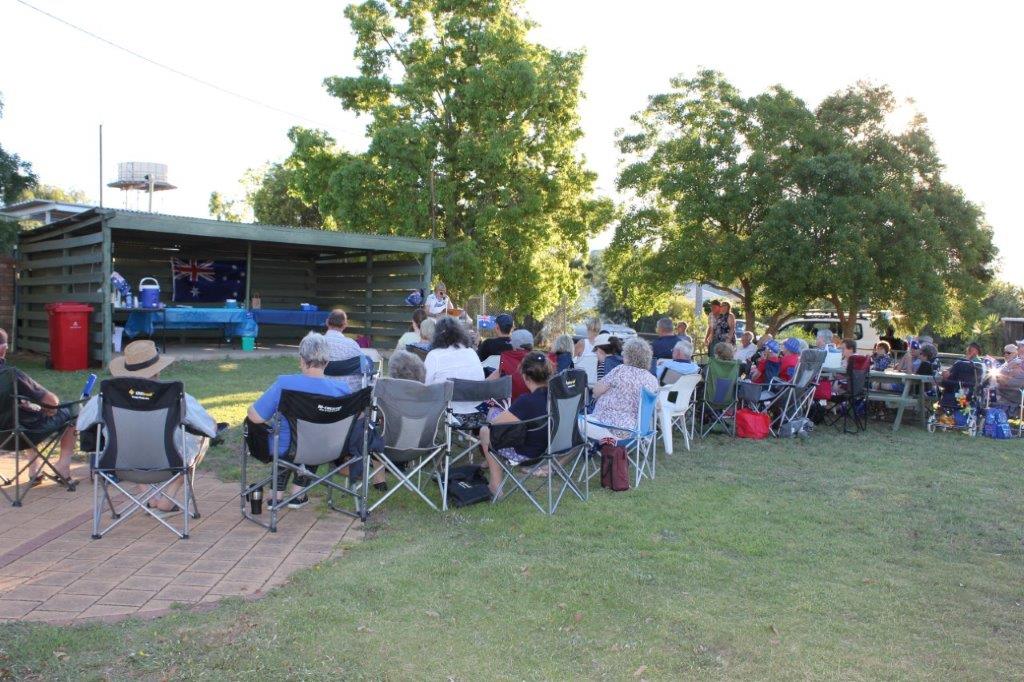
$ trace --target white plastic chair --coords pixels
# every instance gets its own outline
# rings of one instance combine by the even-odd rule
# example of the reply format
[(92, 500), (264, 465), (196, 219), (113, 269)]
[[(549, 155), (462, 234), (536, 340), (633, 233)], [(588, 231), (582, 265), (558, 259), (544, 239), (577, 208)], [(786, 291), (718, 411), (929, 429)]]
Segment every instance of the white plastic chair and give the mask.
[[(686, 449), (690, 451), (690, 440), (692, 433), (695, 415), (694, 402), (695, 389), (702, 379), (699, 373), (682, 376), (673, 384), (660, 388), (658, 405), (659, 409), (658, 420), (663, 440), (666, 455), (671, 455), (673, 451), (673, 428), (679, 426), (682, 432)], [(685, 421), (689, 415), (690, 425)]]

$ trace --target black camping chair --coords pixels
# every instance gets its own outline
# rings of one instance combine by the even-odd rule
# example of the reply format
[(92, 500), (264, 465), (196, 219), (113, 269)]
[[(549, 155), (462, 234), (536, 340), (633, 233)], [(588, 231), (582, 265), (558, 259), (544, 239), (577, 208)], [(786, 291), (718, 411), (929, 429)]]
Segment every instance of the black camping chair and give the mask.
[(845, 391), (832, 395), (832, 403), (833, 417), (829, 423), (844, 433), (853, 434), (867, 431), (867, 417), (870, 363), (865, 361), (864, 357), (855, 355), (848, 358), (846, 372), (847, 382)]
[[(538, 510), (549, 515), (554, 514), (568, 490), (584, 502), (589, 496), (589, 477), (587, 473), (587, 440), (580, 428), (580, 418), (584, 413), (587, 396), (587, 375), (585, 370), (573, 369), (556, 374), (548, 383), (548, 414), (531, 420), (507, 424), (490, 425), (491, 453), (506, 474), (494, 502), (504, 499), (504, 487), (510, 480), (514, 486), (511, 492), (520, 490)], [(542, 429), (547, 431), (547, 449), (535, 458), (516, 464), (507, 461), (498, 454), (499, 449), (520, 446), (529, 433)], [(546, 476), (534, 476), (544, 466), (548, 467)], [(546, 491), (546, 504), (542, 504), (539, 495)], [(531, 479), (539, 482), (530, 488)], [(583, 486), (582, 491), (577, 482), (577, 477)]]
[[(185, 396), (182, 382), (164, 382), (132, 377), (103, 380), (100, 385), (99, 402), (100, 423), (96, 426), (95, 448), (91, 458), (94, 495), (93, 504), (93, 539), (98, 539), (140, 510), (148, 514), (183, 540), (189, 538), (189, 519), (200, 518), (194, 495), (195, 462), (189, 461), (185, 451)], [(175, 528), (147, 504), (159, 497), (170, 499), (183, 511), (182, 528)], [(184, 483), (182, 500), (173, 499), (166, 489), (180, 477)], [(127, 506), (117, 511), (110, 497), (111, 486), (127, 498)], [(100, 529), (103, 503), (110, 507), (112, 521), (106, 528)], [(147, 491), (137, 496), (123, 486), (127, 483), (147, 485)]]
[[(316, 486), (324, 485), (328, 490), (328, 506), (333, 510), (366, 521), (365, 495), (360, 485), (343, 485), (332, 479), (354, 461), (345, 457), (345, 448), (360, 417), (363, 430), (361, 459), (365, 470), (367, 465), (368, 427), (368, 410), (371, 400), (371, 388), (365, 388), (352, 394), (340, 397), (332, 397), (297, 391), (283, 390), (277, 411), (270, 421), (269, 454), (261, 458), (271, 465), (270, 474), (250, 484), (248, 476), (248, 456), (257, 452), (250, 451), (249, 438), (244, 438), (241, 456), (241, 479), (240, 502), (243, 517), (276, 533), (279, 514), (292, 500), (305, 495)], [(254, 517), (250, 503), (255, 493), (264, 489), (269, 483), (271, 495), (265, 503), (271, 520), (264, 522)], [(276, 501), (282, 472), (291, 471), (301, 489)], [(355, 502), (355, 511), (335, 507), (333, 496), (335, 491), (352, 497)], [(290, 437), (287, 453), (279, 454), (281, 423), (287, 421)], [(320, 466), (327, 464), (327, 474), (315, 473)], [(299, 484), (298, 480), (306, 480), (306, 485)]]
[[(23, 475), (29, 472), (33, 458), (25, 458), (21, 452), (35, 448), (41, 463), (37, 478), (50, 479), (70, 492), (77, 490), (77, 481), (59, 474), (50, 459), (58, 452), (60, 440), (67, 428), (73, 428), (74, 422), (70, 421), (66, 426), (44, 436), (30, 430), (20, 422), (19, 404), (24, 397), (17, 395), (17, 374), (14, 366), (4, 365), (0, 370), (0, 451), (12, 451), (16, 460), (12, 479), (0, 474), (0, 493), (15, 507), (21, 507), (26, 496), (35, 485), (35, 481), (22, 482)], [(58, 409), (70, 409), (73, 415), (84, 399), (59, 404)], [(14, 489), (12, 496), (8, 490), (11, 485)]]

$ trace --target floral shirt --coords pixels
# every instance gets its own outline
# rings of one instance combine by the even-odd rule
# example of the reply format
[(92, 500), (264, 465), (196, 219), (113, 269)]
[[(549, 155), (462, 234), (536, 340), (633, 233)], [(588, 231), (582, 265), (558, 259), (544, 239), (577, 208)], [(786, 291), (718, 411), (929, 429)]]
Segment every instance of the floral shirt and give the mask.
[[(605, 376), (598, 384), (608, 386), (608, 390), (598, 398), (590, 420), (594, 422), (631, 429), (635, 429), (641, 396), (641, 388), (657, 394), (659, 388), (658, 381), (650, 371), (623, 364), (616, 367)], [(621, 437), (626, 434), (616, 434)]]

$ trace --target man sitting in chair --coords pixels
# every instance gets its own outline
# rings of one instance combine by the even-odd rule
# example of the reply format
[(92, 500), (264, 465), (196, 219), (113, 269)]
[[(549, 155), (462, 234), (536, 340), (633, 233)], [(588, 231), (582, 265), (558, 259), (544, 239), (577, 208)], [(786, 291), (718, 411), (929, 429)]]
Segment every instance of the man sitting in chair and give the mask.
[(656, 374), (661, 385), (673, 383), (682, 376), (700, 373), (700, 367), (692, 361), (692, 344), (681, 340), (676, 343), (672, 350), (672, 359), (656, 367)]
[[(47, 390), (19, 369), (13, 368), (15, 379), (15, 386), (19, 400), (18, 421), (25, 436), (36, 446), (46, 441), (50, 436), (63, 430), (63, 434), (60, 439), (60, 457), (53, 467), (59, 476), (71, 483), (70, 468), (75, 446), (73, 429), (68, 428), (72, 420), (71, 412), (66, 408), (59, 407), (61, 401), (55, 394)], [(43, 464), (39, 461), (39, 453), (33, 447), (29, 454), (29, 470), (31, 485), (36, 485), (49, 475), (42, 471)], [(0, 329), (0, 368), (5, 367), (8, 348), (8, 336), (6, 330)]]
[[(372, 372), (372, 363), (355, 341), (343, 334), (348, 325), (347, 315), (343, 309), (335, 308), (329, 314), (326, 321), (326, 332), (324, 336), (329, 348), (329, 362), (349, 360), (354, 357), (360, 358), (361, 370), (365, 373)], [(344, 380), (352, 392), (361, 388), (361, 377), (356, 375), (337, 378)]]
[[(175, 358), (159, 354), (152, 340), (139, 340), (128, 344), (124, 349), (123, 355), (110, 361), (109, 370), (113, 377), (134, 377), (158, 381), (162, 371), (174, 362)], [(202, 460), (208, 448), (210, 439), (217, 436), (218, 426), (216, 422), (194, 397), (186, 393), (183, 420), (186, 426), (185, 440), (182, 455), (186, 467), (196, 467)], [(173, 514), (181, 511), (171, 498), (177, 498), (184, 481), (180, 478), (166, 489), (150, 507), (163, 515)], [(77, 429), (83, 433), (101, 423), (102, 417), (99, 411), (99, 396), (93, 396), (82, 409), (77, 420)]]
[[(330, 359), (330, 345), (325, 336), (311, 331), (301, 342), (299, 348), (299, 360), (300, 374), (279, 375), (272, 385), (248, 409), (247, 418), (250, 423), (250, 443), (265, 439), (268, 445), (272, 444), (272, 434), (268, 423), (277, 411), (283, 390), (288, 390), (333, 397), (341, 397), (352, 393), (346, 384), (325, 376), (324, 370)], [(288, 453), (290, 441), (290, 430), (286, 420), (281, 420), (278, 449), (279, 457)], [(282, 495), (291, 472), (286, 468), (279, 471), (278, 494)], [(289, 501), (288, 507), (296, 510), (309, 502), (307, 494)], [(291, 491), (297, 492), (308, 484), (308, 478), (297, 475)]]

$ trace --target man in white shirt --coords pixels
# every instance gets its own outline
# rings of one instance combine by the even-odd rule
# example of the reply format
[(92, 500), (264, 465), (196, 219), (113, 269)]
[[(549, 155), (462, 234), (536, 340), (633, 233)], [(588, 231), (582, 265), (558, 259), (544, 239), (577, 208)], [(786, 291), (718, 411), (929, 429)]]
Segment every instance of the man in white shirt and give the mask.
[(754, 337), (752, 332), (748, 331), (743, 334), (740, 345), (736, 350), (734, 354), (734, 359), (741, 363), (748, 363), (757, 351), (757, 347), (753, 342)]
[(448, 309), (456, 307), (448, 296), (446, 286), (443, 282), (439, 282), (435, 288), (434, 292), (427, 296), (424, 306), (424, 310), (429, 317), (437, 318), (446, 315)]
[[(326, 324), (327, 330), (324, 335), (329, 348), (329, 362), (341, 361), (356, 357), (361, 359), (360, 365), (363, 372), (372, 372), (372, 364), (355, 341), (345, 336), (343, 332), (347, 327), (347, 314), (342, 309), (336, 308), (329, 313)], [(354, 375), (338, 378), (344, 380), (352, 391), (358, 391), (362, 386), (361, 377)]]

